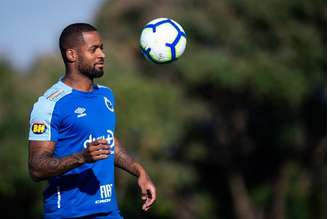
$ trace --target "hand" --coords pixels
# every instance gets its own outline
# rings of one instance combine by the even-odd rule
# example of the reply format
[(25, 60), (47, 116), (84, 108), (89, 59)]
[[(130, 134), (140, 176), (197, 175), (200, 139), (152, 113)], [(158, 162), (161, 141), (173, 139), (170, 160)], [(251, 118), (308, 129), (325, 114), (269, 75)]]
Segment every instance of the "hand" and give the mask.
[(87, 162), (94, 162), (98, 160), (105, 159), (109, 156), (110, 152), (110, 148), (105, 139), (100, 139), (98, 140), (97, 140), (87, 144), (87, 148), (82, 152), (82, 156), (86, 163)]
[(138, 179), (138, 184), (141, 190), (142, 195), (141, 198), (144, 202), (142, 208), (144, 211), (148, 211), (156, 200), (156, 189), (154, 185), (150, 179), (147, 175), (148, 174), (141, 174)]

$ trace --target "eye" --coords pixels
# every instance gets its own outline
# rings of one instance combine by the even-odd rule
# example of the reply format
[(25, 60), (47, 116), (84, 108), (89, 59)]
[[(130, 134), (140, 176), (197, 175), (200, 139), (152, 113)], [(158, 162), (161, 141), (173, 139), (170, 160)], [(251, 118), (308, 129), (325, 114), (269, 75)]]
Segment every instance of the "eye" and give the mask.
[(96, 46), (92, 46), (89, 50), (91, 53), (95, 53), (97, 48)]

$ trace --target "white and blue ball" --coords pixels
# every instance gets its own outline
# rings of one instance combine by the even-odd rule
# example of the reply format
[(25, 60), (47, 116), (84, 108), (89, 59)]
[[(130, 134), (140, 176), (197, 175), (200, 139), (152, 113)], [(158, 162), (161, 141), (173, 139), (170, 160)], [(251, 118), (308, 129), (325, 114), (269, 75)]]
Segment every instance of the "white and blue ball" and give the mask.
[(155, 63), (159, 64), (168, 63), (174, 61), (180, 57), (184, 53), (186, 46), (186, 34), (183, 29), (182, 26), (175, 21), (171, 19), (165, 18), (158, 18), (151, 21), (145, 25), (142, 31), (140, 38), (140, 44), (141, 50), (145, 57)]

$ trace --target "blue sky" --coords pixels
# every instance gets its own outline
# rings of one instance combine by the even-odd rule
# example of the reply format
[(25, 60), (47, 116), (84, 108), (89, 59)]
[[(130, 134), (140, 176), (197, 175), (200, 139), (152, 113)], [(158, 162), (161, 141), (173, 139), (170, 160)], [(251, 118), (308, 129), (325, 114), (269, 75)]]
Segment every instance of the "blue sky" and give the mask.
[(58, 37), (64, 27), (71, 23), (78, 22), (93, 22), (95, 13), (104, 0), (18, 0), (1, 0), (0, 7), (0, 25), (1, 29), (0, 36), (0, 57), (4, 56), (19, 70), (26, 70), (37, 56), (44, 54), (55, 52), (59, 52), (57, 48)]

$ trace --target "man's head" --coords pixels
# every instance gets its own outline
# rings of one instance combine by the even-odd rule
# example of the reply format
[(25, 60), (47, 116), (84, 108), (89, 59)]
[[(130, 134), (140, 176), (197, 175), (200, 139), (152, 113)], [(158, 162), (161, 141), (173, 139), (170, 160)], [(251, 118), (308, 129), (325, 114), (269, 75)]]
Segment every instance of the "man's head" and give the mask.
[(59, 45), (64, 62), (67, 68), (68, 65), (74, 68), (79, 72), (84, 75), (91, 79), (103, 76), (104, 61), (105, 55), (103, 51), (103, 46), (101, 37), (97, 31), (97, 29), (89, 24), (83, 23), (76, 23), (70, 25), (65, 28), (61, 34), (59, 41)]

